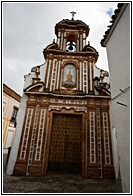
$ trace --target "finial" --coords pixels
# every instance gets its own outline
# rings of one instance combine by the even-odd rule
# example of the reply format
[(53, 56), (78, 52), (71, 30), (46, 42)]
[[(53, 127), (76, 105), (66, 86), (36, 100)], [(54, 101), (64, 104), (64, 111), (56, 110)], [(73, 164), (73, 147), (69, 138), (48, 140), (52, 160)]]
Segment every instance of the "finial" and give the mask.
[(77, 13), (73, 11), (69, 13), (73, 14), (72, 15), (72, 19), (70, 20), (74, 20), (74, 15)]
[(37, 79), (39, 74), (40, 76), (40, 66), (37, 66), (36, 69), (36, 77)]

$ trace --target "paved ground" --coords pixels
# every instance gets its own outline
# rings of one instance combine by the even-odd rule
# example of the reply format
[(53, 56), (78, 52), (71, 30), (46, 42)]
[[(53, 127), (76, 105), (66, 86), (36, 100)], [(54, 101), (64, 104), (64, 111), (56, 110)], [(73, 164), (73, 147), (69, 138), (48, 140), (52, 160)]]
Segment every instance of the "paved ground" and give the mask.
[(119, 180), (99, 180), (85, 179), (78, 175), (71, 175), (55, 176), (35, 177), (22, 177), (10, 176), (5, 174), (6, 162), (6, 157), (4, 154), (3, 179), (3, 193), (31, 193), (122, 193), (121, 186), (121, 181)]

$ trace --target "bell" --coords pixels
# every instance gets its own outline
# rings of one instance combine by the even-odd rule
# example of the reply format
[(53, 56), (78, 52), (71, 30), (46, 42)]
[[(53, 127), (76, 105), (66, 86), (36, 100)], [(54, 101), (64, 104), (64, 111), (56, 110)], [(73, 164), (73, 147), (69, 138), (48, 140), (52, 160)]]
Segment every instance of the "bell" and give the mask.
[(71, 44), (68, 48), (68, 50), (71, 50), (69, 51), (73, 50), (73, 46)]

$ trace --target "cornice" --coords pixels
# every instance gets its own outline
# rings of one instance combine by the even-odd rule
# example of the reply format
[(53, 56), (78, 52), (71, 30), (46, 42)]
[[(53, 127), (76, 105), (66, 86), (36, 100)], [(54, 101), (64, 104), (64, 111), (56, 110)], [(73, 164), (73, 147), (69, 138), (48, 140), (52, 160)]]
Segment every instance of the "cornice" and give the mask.
[[(49, 54), (57, 55), (72, 56), (77, 57), (75, 56), (79, 57), (77, 56), (87, 57), (91, 56), (95, 58), (95, 63), (97, 60), (99, 55), (98, 52), (94, 51), (96, 52), (92, 51), (87, 51), (83, 52), (85, 51), (71, 52), (71, 53), (66, 51), (60, 50), (51, 49), (45, 50), (44, 48), (43, 52), (44, 56), (45, 59), (49, 58), (46, 56)], [(53, 58), (53, 56), (50, 57)]]
[(86, 25), (83, 21), (79, 20), (72, 20), (64, 19), (62, 20), (58, 23), (56, 24), (55, 29), (55, 34), (58, 35), (59, 28), (60, 29), (72, 29), (85, 30), (86, 31), (86, 35), (87, 37), (89, 33), (89, 29), (90, 30), (88, 25)]
[(5, 84), (3, 84), (3, 92), (5, 93), (19, 102), (20, 102), (21, 98), (21, 96), (15, 92), (15, 91), (10, 88)]
[(49, 96), (53, 97), (51, 96), (56, 97), (62, 97), (66, 98), (64, 97), (71, 98), (102, 98), (103, 100), (103, 98), (107, 99), (111, 99), (110, 95), (106, 96), (98, 95), (82, 95), (84, 96), (80, 95), (69, 95), (71, 94), (68, 95), (64, 94), (60, 94), (48, 93), (44, 92), (46, 93), (42, 92), (26, 92), (24, 93), (28, 95), (29, 94), (33, 95), (31, 94), (36, 95), (40, 95), (38, 96), (42, 95)]

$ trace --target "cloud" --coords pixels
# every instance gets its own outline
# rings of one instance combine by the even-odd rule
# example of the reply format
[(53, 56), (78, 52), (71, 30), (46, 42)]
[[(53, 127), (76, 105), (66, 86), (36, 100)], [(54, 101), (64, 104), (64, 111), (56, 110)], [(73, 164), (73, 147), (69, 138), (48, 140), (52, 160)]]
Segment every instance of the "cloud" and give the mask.
[(3, 3), (3, 65), (3, 82), (12, 87), (18, 93), (22, 94), (23, 82), (23, 76), (28, 73), (29, 73), (32, 67), (41, 64), (45, 61), (43, 55), (42, 51), (48, 44), (52, 43), (53, 39), (57, 40), (56, 39), (54, 28), (57, 23), (63, 19), (71, 19), (70, 11), (76, 11), (75, 20), (81, 20), (87, 24), (90, 28), (90, 32), (87, 41), (90, 41), (90, 43), (99, 53), (99, 58), (97, 64), (98, 67), (102, 67), (104, 69), (108, 69), (108, 66), (106, 53), (106, 49), (101, 47), (100, 42), (106, 30), (110, 20), (110, 16), (109, 11), (116, 9), (117, 3), (105, 2), (107, 3), (89, 2), (40, 2), (42, 3), (35, 2), (25, 3), (19, 2), (9, 3), (5, 2), (7, 3)]

